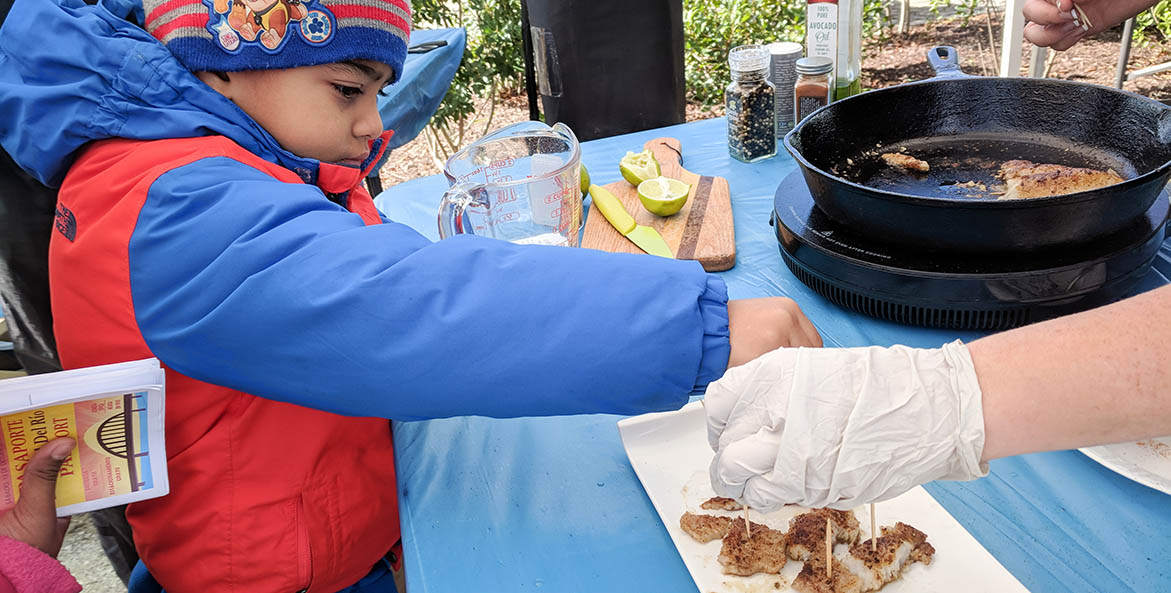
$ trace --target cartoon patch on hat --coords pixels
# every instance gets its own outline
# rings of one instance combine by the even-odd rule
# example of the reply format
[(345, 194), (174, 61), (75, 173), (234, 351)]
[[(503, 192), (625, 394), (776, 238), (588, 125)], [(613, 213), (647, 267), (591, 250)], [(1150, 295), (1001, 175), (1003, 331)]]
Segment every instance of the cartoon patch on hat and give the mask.
[(294, 30), (299, 31), (305, 40), (319, 45), (329, 39), (334, 28), (332, 17), (325, 8), (307, 6), (315, 3), (314, 0), (213, 0), (212, 12), (209, 16), (208, 28), (214, 33), (219, 45), (228, 51), (236, 51), (242, 43), (258, 44), (270, 52), (279, 51), (286, 39)]
[(248, 70), (292, 68), (364, 59), (378, 61), (389, 65), (397, 78), (401, 77), (411, 26), (410, 0), (142, 0), (144, 15), (144, 28), (164, 45), (191, 71), (231, 72)]

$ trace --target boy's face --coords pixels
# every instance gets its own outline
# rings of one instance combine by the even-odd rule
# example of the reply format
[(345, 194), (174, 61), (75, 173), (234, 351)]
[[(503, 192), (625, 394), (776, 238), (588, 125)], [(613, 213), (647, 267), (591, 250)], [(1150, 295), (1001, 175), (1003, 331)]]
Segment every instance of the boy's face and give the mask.
[(394, 74), (388, 65), (368, 60), (356, 60), (338, 63), (278, 70), (255, 70), (226, 73), (227, 81), (212, 72), (197, 72), (199, 78), (232, 101), (264, 128), (287, 150), (301, 157), (356, 167), (360, 166), (369, 154), (369, 143), (384, 131), (377, 105), (377, 95)]

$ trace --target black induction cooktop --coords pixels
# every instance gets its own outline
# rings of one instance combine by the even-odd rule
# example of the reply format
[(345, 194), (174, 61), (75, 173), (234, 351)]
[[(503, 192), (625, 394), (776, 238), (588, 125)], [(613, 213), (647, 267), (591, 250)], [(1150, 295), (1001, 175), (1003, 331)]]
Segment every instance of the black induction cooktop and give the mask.
[(953, 329), (1001, 330), (1102, 305), (1126, 297), (1151, 266), (1163, 240), (1171, 204), (1165, 191), (1145, 214), (1124, 230), (1089, 243), (1020, 254), (988, 254), (939, 250), (929, 245), (910, 247), (857, 233), (829, 219), (815, 204), (799, 171), (794, 171), (781, 182), (775, 196), (772, 220), (784, 262), (797, 278), (833, 303), (870, 316), (906, 324)]

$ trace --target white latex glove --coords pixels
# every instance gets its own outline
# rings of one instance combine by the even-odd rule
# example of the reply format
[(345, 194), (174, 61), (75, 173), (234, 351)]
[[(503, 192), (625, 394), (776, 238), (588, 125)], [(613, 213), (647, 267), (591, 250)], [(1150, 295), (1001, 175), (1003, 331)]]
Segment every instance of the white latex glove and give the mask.
[(985, 439), (981, 394), (968, 348), (957, 340), (938, 349), (914, 349), (901, 346), (839, 349), (783, 348), (728, 371), (721, 379), (709, 385), (705, 397), (709, 441), (716, 453), (710, 469), (712, 486), (718, 495), (734, 498), (765, 513), (785, 504), (846, 509), (892, 498), (917, 485), (938, 479), (965, 480), (987, 475), (987, 466), (979, 463)]

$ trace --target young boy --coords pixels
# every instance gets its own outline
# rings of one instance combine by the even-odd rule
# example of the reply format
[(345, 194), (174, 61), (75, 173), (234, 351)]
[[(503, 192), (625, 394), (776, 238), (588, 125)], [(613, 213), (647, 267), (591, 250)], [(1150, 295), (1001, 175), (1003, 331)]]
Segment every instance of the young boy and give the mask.
[(19, 0), (0, 33), (0, 142), (25, 169), (60, 191), (49, 265), (55, 329), (63, 365), (70, 368), (155, 356), (167, 367), (170, 495), (130, 506), (128, 513), (145, 566), (170, 593), (220, 591), (299, 591), (382, 590), (383, 558), (399, 538), (389, 418), (405, 420), (462, 415), (513, 416), (582, 413), (635, 413), (676, 408), (727, 368), (784, 345), (818, 345), (817, 333), (789, 299), (728, 301), (723, 283), (692, 262), (555, 247), (523, 246), (469, 235), (432, 243), (405, 226), (382, 220), (360, 182), (377, 161), (384, 142), (375, 93), (401, 75), (411, 15), (406, 0), (145, 0), (140, 28), (123, 18), (129, 9), (110, 0), (91, 8), (79, 0)]

